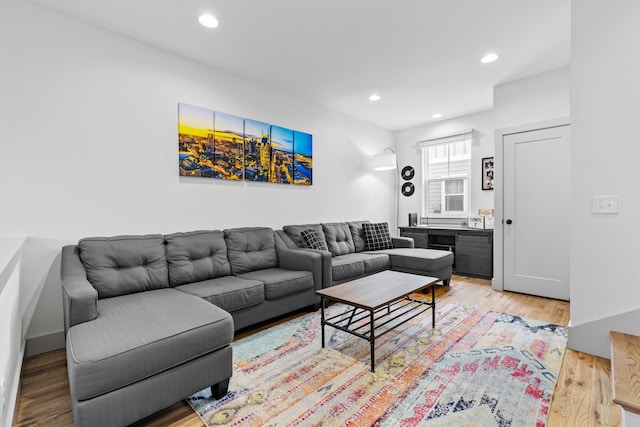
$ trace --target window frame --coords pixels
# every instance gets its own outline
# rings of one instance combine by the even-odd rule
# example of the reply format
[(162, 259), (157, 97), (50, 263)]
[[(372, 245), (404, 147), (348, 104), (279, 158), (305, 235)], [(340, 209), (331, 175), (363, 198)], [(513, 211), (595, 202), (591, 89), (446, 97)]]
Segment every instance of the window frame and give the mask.
[[(465, 218), (469, 215), (471, 199), (471, 186), (472, 162), (471, 150), (472, 148), (472, 130), (470, 130), (437, 138), (421, 141), (418, 146), (422, 149), (422, 217), (450, 218)], [(429, 148), (440, 145), (451, 145), (458, 142), (463, 142), (467, 143), (469, 167), (461, 174), (450, 174), (450, 169), (446, 175), (435, 178), (429, 178), (429, 169), (428, 158)], [(446, 182), (461, 179), (463, 183), (463, 211), (450, 211), (446, 210)], [(439, 182), (440, 194), (441, 213), (438, 214), (429, 212), (429, 195), (430, 183)], [(451, 150), (447, 148), (447, 169), (451, 163)]]

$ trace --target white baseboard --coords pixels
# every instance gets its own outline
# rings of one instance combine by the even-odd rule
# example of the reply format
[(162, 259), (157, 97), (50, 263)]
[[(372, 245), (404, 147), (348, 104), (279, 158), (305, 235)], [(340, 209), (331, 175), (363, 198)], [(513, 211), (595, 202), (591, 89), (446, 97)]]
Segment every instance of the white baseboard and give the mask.
[(567, 344), (570, 349), (590, 354), (609, 359), (611, 358), (610, 331), (616, 331), (636, 335), (640, 335), (640, 309), (592, 321), (584, 324), (569, 326), (568, 333), (568, 342)]
[(64, 331), (61, 331), (50, 334), (27, 339), (26, 344), (25, 357), (30, 357), (36, 355), (63, 348), (65, 347)]

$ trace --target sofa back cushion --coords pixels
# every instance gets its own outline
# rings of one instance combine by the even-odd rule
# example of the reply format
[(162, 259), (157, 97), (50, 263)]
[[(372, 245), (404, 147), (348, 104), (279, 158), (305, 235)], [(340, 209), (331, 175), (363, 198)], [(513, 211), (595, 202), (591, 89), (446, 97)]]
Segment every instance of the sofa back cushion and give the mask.
[(301, 225), (287, 225), (283, 226), (283, 230), (299, 248), (306, 248), (305, 244), (301, 235), (302, 231), (309, 230), (315, 230), (321, 239), (326, 241), (324, 234), (323, 229), (321, 224), (305, 224)]
[(365, 220), (363, 221), (353, 221), (348, 223), (354, 243), (355, 248), (355, 252), (360, 252), (364, 251), (366, 246), (365, 241), (363, 223), (369, 223), (369, 221)]
[(166, 236), (166, 247), (170, 282), (171, 286), (175, 286), (231, 275), (231, 268), (227, 256), (227, 247), (223, 232), (216, 230), (204, 230), (182, 233), (174, 233)]
[(332, 256), (337, 256), (355, 252), (355, 247), (348, 223), (324, 223), (322, 226), (325, 237), (329, 250), (332, 254)]
[(143, 236), (123, 236), (86, 238), (79, 241), (80, 255), (89, 281), (98, 292), (98, 298), (106, 298), (144, 291), (169, 287), (168, 270), (165, 247), (165, 241), (163, 235), (145, 235)]
[(227, 252), (233, 276), (257, 270), (278, 267), (278, 259), (275, 244), (274, 232), (271, 228), (263, 227), (245, 228), (241, 228), (229, 229), (224, 231), (227, 245)]

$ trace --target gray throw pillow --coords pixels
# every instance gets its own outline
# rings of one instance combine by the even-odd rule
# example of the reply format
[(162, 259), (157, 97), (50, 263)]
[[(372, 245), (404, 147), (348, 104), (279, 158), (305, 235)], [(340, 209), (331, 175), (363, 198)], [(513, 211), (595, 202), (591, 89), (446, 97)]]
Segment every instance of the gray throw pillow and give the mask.
[(312, 229), (316, 230), (316, 231), (322, 239), (325, 239), (323, 231), (321, 224), (303, 224), (299, 225), (287, 225), (283, 226), (284, 232), (289, 236), (296, 246), (300, 248), (305, 248), (304, 243), (301, 234), (302, 231)]
[(312, 229), (304, 230), (300, 233), (303, 243), (306, 248), (328, 251), (328, 247), (326, 241), (322, 238), (321, 238), (319, 234), (316, 230)]
[(362, 226), (364, 231), (365, 249), (369, 251), (387, 249), (392, 249), (393, 247), (388, 227), (388, 223), (384, 222), (382, 223), (363, 223)]

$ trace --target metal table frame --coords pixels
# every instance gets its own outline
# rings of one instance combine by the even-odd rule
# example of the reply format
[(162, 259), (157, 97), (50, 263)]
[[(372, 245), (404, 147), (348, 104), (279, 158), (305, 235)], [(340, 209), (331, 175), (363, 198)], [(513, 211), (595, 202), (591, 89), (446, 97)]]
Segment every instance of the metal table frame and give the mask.
[[(341, 313), (325, 319), (325, 302), (333, 299), (322, 295), (321, 296), (322, 348), (325, 348), (325, 325), (330, 326), (369, 341), (370, 345), (371, 372), (375, 372), (375, 340), (410, 320), (430, 309), (432, 310), (432, 328), (435, 328), (435, 311), (436, 307), (435, 296), (435, 284), (431, 284), (431, 302), (414, 299), (409, 296), (404, 296), (390, 302), (386, 305), (376, 309), (354, 306), (350, 312)], [(359, 325), (357, 324), (367, 318), (370, 320)], [(398, 321), (400, 323), (392, 323)]]

